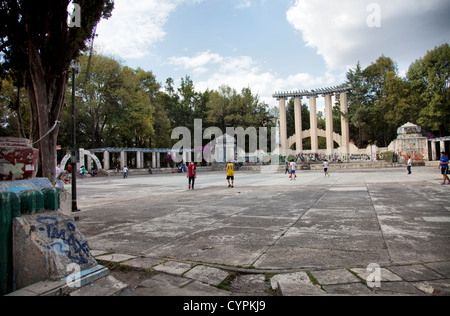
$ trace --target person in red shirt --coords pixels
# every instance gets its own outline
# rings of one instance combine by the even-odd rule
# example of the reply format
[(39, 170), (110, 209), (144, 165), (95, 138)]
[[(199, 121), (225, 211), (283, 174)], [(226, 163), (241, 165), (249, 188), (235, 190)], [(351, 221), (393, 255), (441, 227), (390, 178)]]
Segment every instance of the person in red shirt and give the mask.
[[(189, 189), (194, 189), (194, 185), (196, 177), (196, 169), (197, 169), (195, 164), (193, 163), (195, 162), (191, 162), (189, 166), (188, 167), (188, 173), (187, 177), (189, 178)], [(192, 183), (192, 187), (191, 185)]]

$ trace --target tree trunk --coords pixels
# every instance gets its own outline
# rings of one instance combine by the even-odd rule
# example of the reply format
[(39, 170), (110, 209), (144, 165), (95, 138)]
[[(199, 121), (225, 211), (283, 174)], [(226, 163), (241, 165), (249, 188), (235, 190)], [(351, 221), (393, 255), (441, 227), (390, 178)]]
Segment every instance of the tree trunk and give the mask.
[(22, 115), (20, 106), (21, 104), (21, 87), (22, 86), (18, 85), (17, 90), (17, 95), (15, 103), (15, 110), (17, 114), (17, 118), (18, 130), (19, 138), (26, 138), (26, 134), (24, 129)]
[(40, 175), (49, 179), (52, 184), (55, 185), (56, 165), (56, 152), (57, 138), (59, 130), (59, 121), (62, 113), (62, 109), (65, 101), (65, 91), (68, 79), (67, 73), (57, 78), (48, 79), (45, 75), (45, 71), (42, 66), (41, 59), (35, 45), (29, 41), (28, 49), (29, 47), (30, 82), (31, 86), (27, 88), (32, 109), (33, 119), (35, 125), (33, 133), (33, 140), (34, 146), (38, 148), (40, 153)]

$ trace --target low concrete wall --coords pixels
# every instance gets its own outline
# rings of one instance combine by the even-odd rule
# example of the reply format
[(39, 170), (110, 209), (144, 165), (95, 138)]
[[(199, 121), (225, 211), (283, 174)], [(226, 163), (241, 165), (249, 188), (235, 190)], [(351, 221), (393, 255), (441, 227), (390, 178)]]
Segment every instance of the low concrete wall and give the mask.
[(75, 221), (71, 215), (71, 195), (64, 190), (54, 188), (47, 178), (33, 179), (28, 180), (0, 182), (0, 294), (4, 295), (16, 290), (24, 288), (37, 282), (49, 280), (61, 281), (74, 275), (79, 278), (83, 277), (84, 282), (89, 281), (91, 277), (95, 277), (109, 273), (106, 268), (99, 266), (90, 253), (85, 239), (76, 227)]
[(77, 228), (73, 218), (65, 215), (59, 211), (46, 212), (30, 215), (24, 215), (13, 220), (13, 267), (16, 289), (20, 289), (41, 281), (47, 280), (58, 281), (67, 277), (77, 271), (79, 272), (92, 269), (97, 266), (97, 262), (92, 256), (88, 247), (87, 241)]

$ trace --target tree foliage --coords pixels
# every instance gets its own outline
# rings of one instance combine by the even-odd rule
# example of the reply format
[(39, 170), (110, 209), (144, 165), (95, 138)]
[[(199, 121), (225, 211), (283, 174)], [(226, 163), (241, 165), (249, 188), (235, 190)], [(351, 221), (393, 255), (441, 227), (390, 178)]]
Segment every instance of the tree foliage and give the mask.
[(388, 146), (391, 141), (396, 138), (396, 129), (407, 122), (415, 123), (422, 126), (424, 132), (444, 136), (450, 135), (450, 89), (450, 48), (448, 44), (444, 44), (430, 51), (423, 57), (411, 64), (405, 78), (400, 77), (396, 64), (391, 58), (383, 56), (363, 70), (359, 64), (347, 73), (348, 85), (352, 88), (349, 97), (349, 112), (348, 116), (351, 124), (351, 137), (360, 148), (372, 143), (381, 146)]
[(86, 40), (91, 38), (93, 29), (102, 18), (108, 18), (111, 14), (113, 7), (113, 1), (107, 0), (73, 0), (82, 9), (80, 27), (69, 27), (67, 22), (69, 0), (54, 1), (50, 0), (3, 0), (0, 4), (0, 61), (2, 74), (8, 73), (13, 75), (19, 86), (25, 88), (29, 99), (32, 118), (31, 136), (34, 143), (38, 145), (40, 150), (40, 162), (42, 175), (54, 182), (55, 174), (55, 154), (56, 142), (59, 131), (58, 121), (60, 121), (65, 100), (66, 90), (69, 74), (69, 67), (72, 61), (77, 58), (86, 45)]

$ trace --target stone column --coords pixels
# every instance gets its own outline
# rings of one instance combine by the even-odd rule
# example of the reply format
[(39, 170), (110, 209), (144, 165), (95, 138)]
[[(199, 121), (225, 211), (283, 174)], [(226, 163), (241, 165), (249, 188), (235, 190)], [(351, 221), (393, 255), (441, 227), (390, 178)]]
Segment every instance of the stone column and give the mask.
[(79, 151), (79, 163), (77, 165), (77, 170), (79, 173), (80, 168), (83, 166), (87, 167), (85, 165), (85, 150), (82, 148), (80, 148)]
[(87, 156), (86, 169), (89, 171), (93, 170), (92, 169), (92, 164), (93, 160), (92, 160), (91, 156)]
[(110, 168), (110, 153), (108, 151), (104, 151), (103, 156), (103, 166), (105, 170), (109, 170)]
[(286, 100), (285, 98), (281, 98), (279, 99), (280, 117), (280, 124), (281, 152), (285, 154), (289, 148), (288, 147), (287, 126), (287, 121), (286, 104)]
[(334, 151), (333, 129), (333, 116), (332, 99), (332, 95), (328, 94), (329, 95), (325, 95), (325, 105), (326, 127), (326, 137), (327, 151), (327, 155), (332, 155)]
[(152, 153), (152, 168), (155, 169), (156, 167), (156, 153), (154, 150)]
[(297, 153), (301, 153), (303, 150), (303, 134), (302, 123), (301, 102), (302, 98), (300, 97), (294, 99), (295, 121), (296, 141), (296, 147)]
[[(343, 116), (342, 114), (341, 119), (341, 131), (342, 141), (341, 145), (345, 150), (346, 154), (349, 154), (350, 136), (349, 123), (348, 119)], [(349, 113), (348, 112), (348, 100), (347, 93), (341, 93), (340, 96), (340, 100), (341, 112), (345, 114)]]
[(440, 142), (440, 150), (438, 154), (438, 157), (440, 157), (436, 160), (440, 160), (441, 154), (439, 153), (444, 152), (446, 152), (445, 147), (445, 142), (446, 141), (442, 140)]
[(122, 171), (123, 169), (126, 165), (126, 153), (125, 151), (121, 151), (120, 154), (120, 167)]
[(157, 155), (157, 160), (156, 158), (157, 164), (157, 168), (161, 168), (160, 155), (161, 155), (160, 152), (157, 152), (156, 157)]
[(312, 153), (318, 153), (318, 148), (319, 150), (318, 144), (317, 121), (317, 107), (316, 102), (317, 96), (310, 96), (309, 98), (310, 110), (310, 119), (311, 125), (310, 123), (311, 129), (310, 128), (311, 140), (311, 149)]
[(139, 151), (137, 151), (136, 154), (136, 167), (137, 169), (141, 169), (143, 168), (141, 152)]

